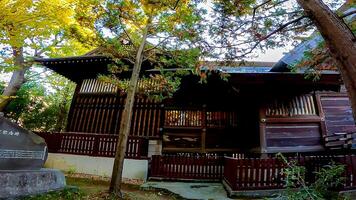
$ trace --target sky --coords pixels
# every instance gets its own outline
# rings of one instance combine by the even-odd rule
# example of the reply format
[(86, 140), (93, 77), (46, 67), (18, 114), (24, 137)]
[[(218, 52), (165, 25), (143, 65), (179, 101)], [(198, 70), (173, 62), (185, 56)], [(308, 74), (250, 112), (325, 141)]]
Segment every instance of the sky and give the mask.
[(247, 59), (247, 60), (252, 61), (259, 61), (272, 62), (276, 62), (280, 60), (284, 55), (286, 53), (290, 51), (293, 47), (289, 46), (288, 47), (284, 47), (280, 48), (272, 49), (267, 50), (265, 53), (260, 52), (256, 53), (258, 54), (258, 57), (254, 58)]

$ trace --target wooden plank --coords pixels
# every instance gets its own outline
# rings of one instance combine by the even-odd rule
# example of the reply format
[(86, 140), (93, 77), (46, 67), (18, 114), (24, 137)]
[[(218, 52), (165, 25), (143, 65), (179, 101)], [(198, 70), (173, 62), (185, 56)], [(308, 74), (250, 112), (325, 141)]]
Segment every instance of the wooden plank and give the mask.
[(267, 146), (270, 147), (284, 147), (303, 146), (315, 146), (322, 145), (321, 141), (321, 137), (313, 137), (307, 138), (303, 137), (305, 138), (289, 138), (288, 140), (284, 139), (277, 139), (275, 138), (271, 139), (267, 139)]
[(318, 116), (313, 116), (309, 117), (303, 116), (301, 117), (293, 117), (275, 118), (266, 118), (266, 122), (269, 123), (308, 123), (317, 122), (321, 122), (321, 118)]

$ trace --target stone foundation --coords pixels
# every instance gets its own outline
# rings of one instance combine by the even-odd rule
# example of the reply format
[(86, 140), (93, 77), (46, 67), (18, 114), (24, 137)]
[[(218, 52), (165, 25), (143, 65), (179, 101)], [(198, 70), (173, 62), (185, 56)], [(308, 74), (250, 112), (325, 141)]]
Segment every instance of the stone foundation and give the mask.
[(33, 195), (49, 192), (49, 191), (60, 190), (64, 188), (66, 184), (64, 174), (58, 170), (50, 169), (43, 169), (39, 170), (12, 170), (14, 171), (6, 170), (0, 170), (0, 199), (7, 198), (12, 198), (24, 196)]
[[(58, 169), (68, 173), (75, 173), (95, 175), (100, 176), (107, 177), (111, 177), (114, 160), (114, 158), (100, 157), (96, 157), (80, 155), (65, 154), (55, 153), (49, 153), (48, 158), (45, 164), (45, 167)], [(133, 159), (124, 159), (123, 180), (146, 181), (148, 172), (148, 159), (141, 160)]]

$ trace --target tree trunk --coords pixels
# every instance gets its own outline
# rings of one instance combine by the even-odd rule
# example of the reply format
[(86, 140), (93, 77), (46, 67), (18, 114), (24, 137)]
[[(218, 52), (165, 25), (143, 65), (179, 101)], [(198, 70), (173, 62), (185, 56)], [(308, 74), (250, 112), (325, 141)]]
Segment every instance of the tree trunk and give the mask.
[(143, 53), (146, 42), (148, 32), (149, 24), (147, 24), (144, 30), (142, 41), (137, 52), (133, 69), (128, 89), (127, 90), (127, 94), (124, 108), (121, 120), (115, 157), (112, 175), (110, 186), (110, 191), (122, 198), (121, 188), (122, 174), (127, 141), (130, 130), (132, 114), (133, 104), (134, 106), (135, 93), (137, 85), (139, 79), (139, 75), (141, 68), (143, 57)]
[[(18, 67), (19, 69), (13, 72), (12, 76), (8, 85), (2, 94), (3, 96), (8, 97), (15, 96), (17, 92), (25, 81), (25, 74), (26, 70), (24, 58), (23, 53), (23, 48), (21, 47), (19, 48), (13, 48), (14, 66)], [(0, 102), (0, 112), (4, 110), (4, 109), (8, 104), (11, 100), (11, 98), (7, 98), (2, 102)]]
[(337, 16), (332, 10), (320, 0), (297, 0), (306, 13), (311, 19), (315, 24), (325, 41), (327, 46), (330, 50), (331, 54), (338, 64), (338, 68), (340, 72), (342, 77), (350, 99), (354, 118), (356, 121), (356, 37), (342, 19)]

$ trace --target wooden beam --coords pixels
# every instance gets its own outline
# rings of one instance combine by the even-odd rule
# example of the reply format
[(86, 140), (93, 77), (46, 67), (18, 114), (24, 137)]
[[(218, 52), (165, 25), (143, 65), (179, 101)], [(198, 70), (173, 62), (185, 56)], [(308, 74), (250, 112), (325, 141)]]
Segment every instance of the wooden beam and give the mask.
[(267, 148), (266, 141), (266, 109), (263, 107), (261, 107), (259, 113), (259, 126), (260, 144), (260, 153), (263, 153), (261, 154), (267, 153), (267, 151), (266, 146)]

